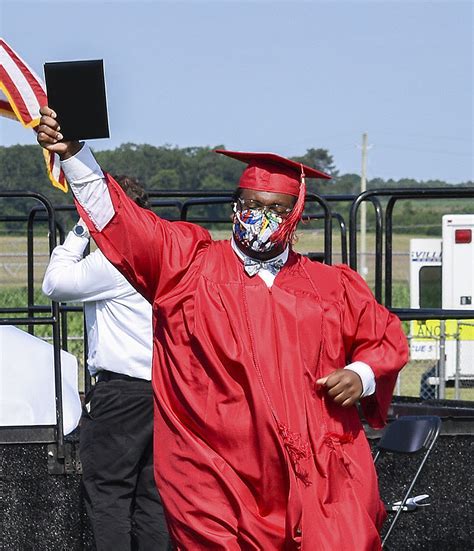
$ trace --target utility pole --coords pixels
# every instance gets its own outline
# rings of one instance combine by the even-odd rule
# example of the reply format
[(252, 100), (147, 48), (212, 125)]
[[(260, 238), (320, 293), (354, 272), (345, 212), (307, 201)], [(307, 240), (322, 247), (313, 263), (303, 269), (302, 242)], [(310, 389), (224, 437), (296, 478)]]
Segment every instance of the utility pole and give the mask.
[[(360, 272), (363, 278), (365, 279), (368, 273), (366, 257), (367, 246), (366, 231), (367, 220), (366, 219), (366, 203), (364, 200), (361, 204), (361, 224), (360, 231), (361, 229), (360, 256)], [(365, 192), (367, 188), (366, 183), (366, 170), (367, 160), (368, 140), (368, 136), (366, 132), (364, 132), (362, 138), (362, 154), (361, 177), (361, 193)]]

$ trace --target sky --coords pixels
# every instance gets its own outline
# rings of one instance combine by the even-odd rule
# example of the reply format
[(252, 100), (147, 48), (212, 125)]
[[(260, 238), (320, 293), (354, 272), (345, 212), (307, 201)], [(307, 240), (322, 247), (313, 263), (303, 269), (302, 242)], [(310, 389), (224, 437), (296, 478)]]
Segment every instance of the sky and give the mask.
[[(303, 155), (308, 148), (328, 148), (340, 173), (360, 173), (362, 133), (368, 132), (368, 178), (431, 180), (439, 179), (452, 183), (474, 180), (473, 87), (474, 2), (450, 0), (412, 1), (404, 0), (248, 1), (90, 1), (0, 0), (0, 35), (42, 77), (44, 62), (86, 59), (104, 59), (111, 139), (90, 141), (94, 149), (112, 149), (127, 142), (184, 147), (224, 145), (228, 149), (251, 151), (270, 151), (287, 156)], [(0, 145), (36, 144), (33, 132), (14, 121), (0, 119)]]

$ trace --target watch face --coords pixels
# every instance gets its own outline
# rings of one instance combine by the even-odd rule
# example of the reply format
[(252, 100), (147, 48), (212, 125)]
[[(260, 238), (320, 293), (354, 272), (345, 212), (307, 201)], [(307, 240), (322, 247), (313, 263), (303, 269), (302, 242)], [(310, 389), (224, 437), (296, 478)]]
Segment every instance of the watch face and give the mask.
[(78, 225), (74, 227), (74, 233), (78, 236), (83, 236), (85, 232), (85, 230), (82, 226)]

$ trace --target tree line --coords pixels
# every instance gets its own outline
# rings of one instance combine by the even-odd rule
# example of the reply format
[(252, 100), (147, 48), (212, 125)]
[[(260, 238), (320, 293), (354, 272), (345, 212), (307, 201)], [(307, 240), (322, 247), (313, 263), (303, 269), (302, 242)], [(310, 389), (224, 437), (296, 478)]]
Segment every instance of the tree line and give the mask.
[[(194, 147), (180, 148), (167, 145), (158, 147), (145, 144), (126, 143), (115, 149), (94, 152), (99, 163), (110, 174), (125, 174), (138, 178), (147, 190), (168, 190), (201, 191), (234, 190), (245, 165), (238, 161), (214, 153), (211, 147)], [(41, 149), (34, 145), (16, 145), (7, 147), (0, 146), (0, 190), (22, 191), (27, 190), (40, 192), (48, 197), (54, 205), (72, 204), (72, 196), (52, 187), (47, 177)], [(348, 194), (358, 194), (360, 190), (360, 176), (356, 174), (340, 174), (330, 151), (320, 148), (310, 148), (304, 154), (293, 159), (328, 173), (332, 176), (333, 180), (307, 180), (308, 190), (323, 195)], [(393, 222), (397, 223), (397, 216), (407, 225), (409, 221), (417, 228), (421, 224), (437, 226), (438, 220), (438, 206), (420, 208), (419, 202), (405, 202), (396, 214)], [(441, 187), (453, 187), (449, 183), (439, 180), (420, 182), (414, 179), (388, 180), (374, 178), (367, 182), (367, 189), (388, 188)], [(21, 199), (1, 199), (0, 217), (24, 215), (32, 205)], [(474, 210), (465, 202), (457, 205), (456, 212)], [(474, 182), (466, 182), (458, 186), (472, 186)], [(369, 225), (372, 219), (369, 208)]]

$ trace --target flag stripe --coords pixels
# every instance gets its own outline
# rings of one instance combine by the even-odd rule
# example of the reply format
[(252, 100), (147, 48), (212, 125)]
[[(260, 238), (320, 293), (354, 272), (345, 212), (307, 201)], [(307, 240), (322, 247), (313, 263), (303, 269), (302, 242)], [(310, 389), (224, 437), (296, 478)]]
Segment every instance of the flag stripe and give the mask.
[(18, 90), (9, 75), (1, 65), (0, 67), (0, 87), (3, 91), (9, 100), (10, 104), (18, 119), (22, 124), (24, 126), (28, 128), (32, 126), (33, 122), (38, 120), (39, 110), (36, 111), (36, 117), (32, 116), (28, 108), (23, 99), (22, 95)]
[(6, 43), (4, 39), (0, 38), (0, 47), (4, 48), (8, 56), (15, 60), (20, 69), (26, 74), (29, 79), (36, 81), (40, 88), (43, 89), (43, 84), (42, 80), (28, 64)]
[(15, 120), (17, 120), (17, 117), (13, 109), (8, 101), (0, 99), (0, 115)]
[(17, 89), (24, 90), (23, 98), (26, 105), (32, 118), (37, 117), (38, 108), (47, 103), (47, 98), (42, 81), (34, 72), (4, 41), (0, 39), (0, 66), (3, 65), (8, 74), (9, 74)]
[(54, 186), (60, 189), (65, 192), (67, 192), (68, 186), (63, 172), (60, 167), (59, 156), (50, 154), (47, 150), (43, 149), (43, 153), (45, 160), (48, 176), (52, 182)]
[[(8, 103), (0, 97), (0, 115), (12, 118), (12, 113), (24, 126), (32, 128), (36, 133), (39, 123), (40, 115), (39, 110), (41, 106), (47, 104), (47, 98), (43, 83), (21, 58), (0, 38), (0, 90), (4, 90)], [(61, 169), (59, 157), (55, 154), (43, 149), (44, 158), (48, 175), (53, 185), (65, 192), (68, 188), (64, 174)]]
[(40, 98), (47, 104), (46, 96), (43, 91), (39, 98), (35, 95), (36, 91), (31, 86), (27, 78), (23, 75), (18, 67), (12, 60), (3, 55), (5, 52), (0, 46), (0, 80), (2, 84), (2, 88), (6, 94), (13, 103), (12, 106), (20, 115), (20, 121), (26, 126), (30, 126), (32, 121), (39, 118)]

